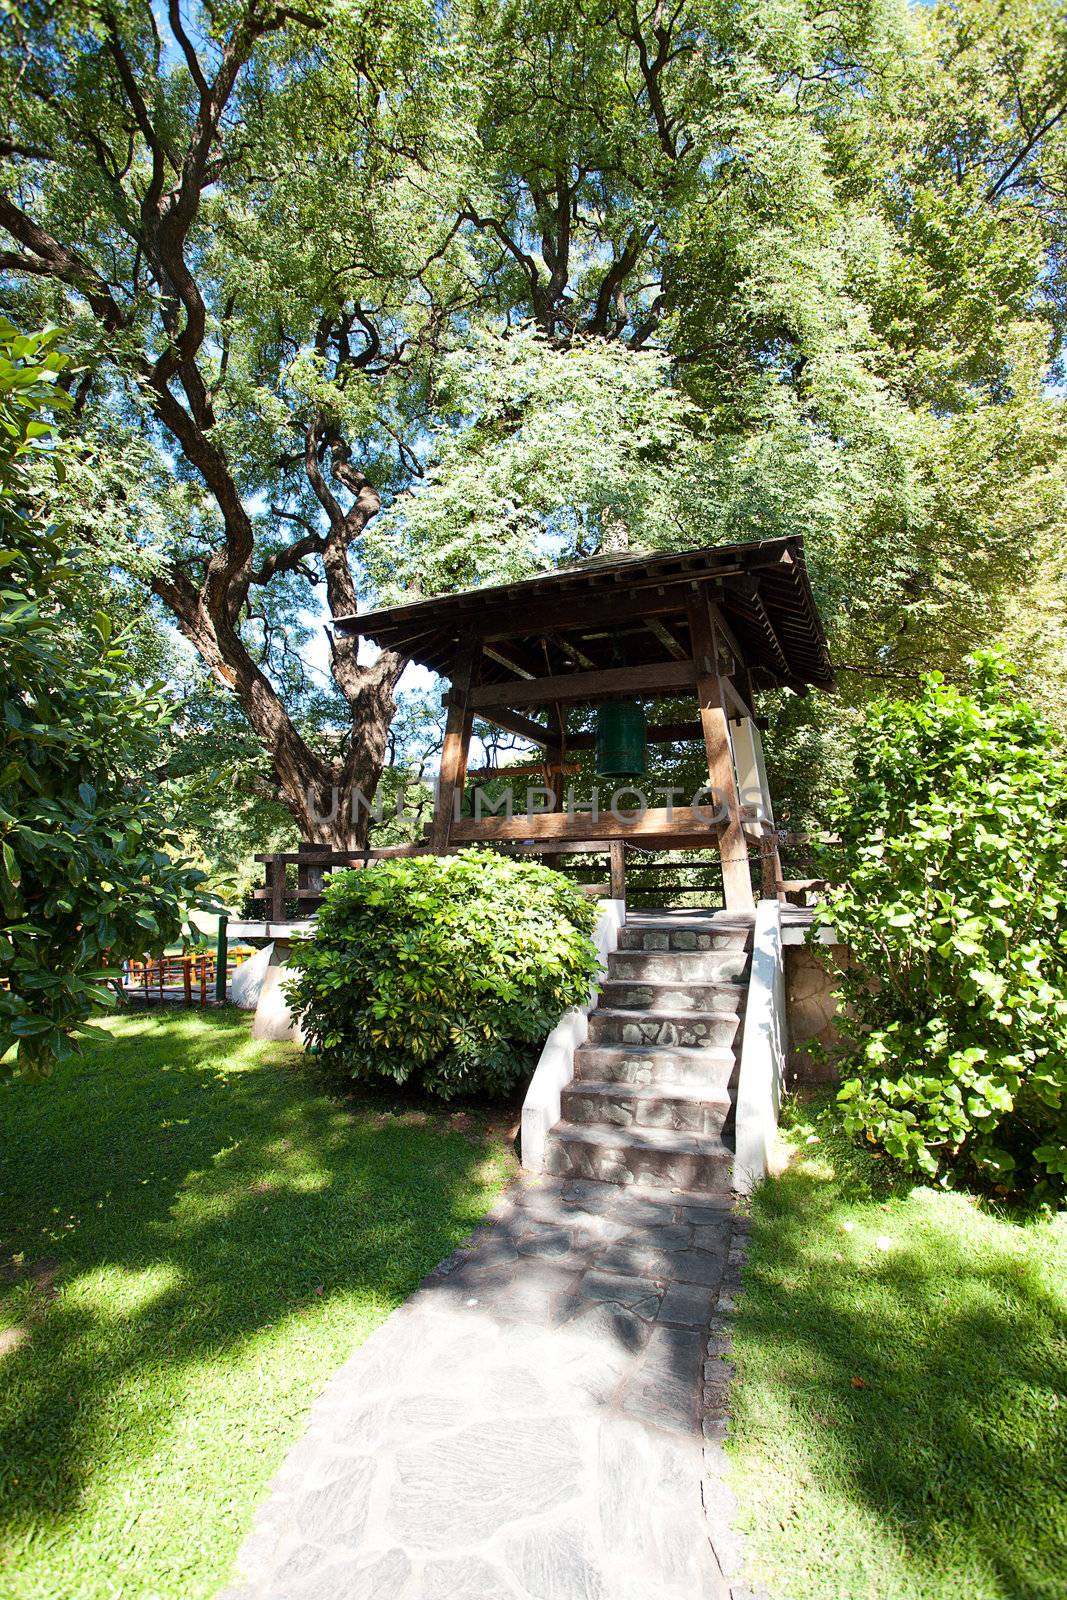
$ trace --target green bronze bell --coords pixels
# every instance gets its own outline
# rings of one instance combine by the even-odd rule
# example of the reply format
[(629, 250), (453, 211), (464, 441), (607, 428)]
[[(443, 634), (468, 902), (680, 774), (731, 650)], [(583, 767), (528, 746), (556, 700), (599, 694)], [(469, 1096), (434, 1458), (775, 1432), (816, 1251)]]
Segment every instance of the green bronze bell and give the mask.
[(644, 776), (647, 770), (646, 723), (644, 709), (639, 701), (609, 701), (598, 706), (596, 716), (596, 772), (598, 776), (610, 778), (636, 778)]

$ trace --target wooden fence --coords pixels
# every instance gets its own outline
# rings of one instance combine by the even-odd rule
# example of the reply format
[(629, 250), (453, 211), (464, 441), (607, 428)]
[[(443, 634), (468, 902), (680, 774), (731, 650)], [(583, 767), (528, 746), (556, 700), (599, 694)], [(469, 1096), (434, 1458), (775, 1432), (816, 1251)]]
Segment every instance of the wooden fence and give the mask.
[[(167, 1003), (206, 1006), (216, 998), (219, 973), (216, 954), (189, 952), (125, 961), (116, 978), (126, 998)], [(250, 947), (235, 947), (227, 953), (225, 968), (225, 992), (228, 993), (233, 972), (255, 952)]]

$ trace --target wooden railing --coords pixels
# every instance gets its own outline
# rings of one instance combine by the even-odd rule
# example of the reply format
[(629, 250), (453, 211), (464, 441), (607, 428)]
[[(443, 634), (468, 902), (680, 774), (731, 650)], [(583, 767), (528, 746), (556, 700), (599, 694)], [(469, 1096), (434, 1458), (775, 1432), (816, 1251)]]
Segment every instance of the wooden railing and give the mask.
[[(536, 855), (582, 883), (587, 891), (627, 899), (631, 904), (665, 905), (678, 895), (701, 895), (704, 904), (723, 904), (721, 859), (714, 846), (701, 853), (691, 847), (683, 853), (645, 850), (624, 840), (584, 841), (541, 839), (502, 842), (484, 846), (512, 856)], [(253, 899), (262, 905), (265, 922), (280, 924), (313, 916), (321, 903), (325, 877), (332, 871), (347, 868), (362, 869), (378, 861), (427, 853), (426, 844), (410, 844), (339, 853), (317, 845), (304, 845), (299, 851), (261, 854), (254, 859), (264, 866), (264, 886), (252, 891)], [(746, 823), (752, 860), (759, 863), (760, 894), (765, 898), (781, 898), (818, 883), (818, 879), (787, 879), (781, 869), (778, 850), (789, 851), (794, 859), (808, 847), (808, 835), (775, 831), (767, 825)]]
[[(219, 991), (217, 982), (219, 970), (215, 953), (187, 953), (125, 961), (114, 976), (125, 997), (206, 1007)], [(250, 948), (236, 947), (226, 954), (226, 993), (233, 973), (255, 952)]]
[[(718, 851), (711, 847), (699, 860), (691, 850), (685, 858), (656, 859), (663, 853), (642, 850), (619, 839), (599, 842), (558, 840), (512, 841), (485, 847), (510, 856), (536, 856), (583, 884), (588, 892), (629, 899), (633, 904), (665, 904), (665, 896), (702, 893), (705, 903), (722, 904), (722, 871)], [(255, 859), (264, 866), (264, 886), (252, 891), (267, 923), (281, 924), (312, 917), (321, 903), (325, 878), (332, 871), (349, 868), (361, 869), (381, 860), (426, 853), (426, 846), (407, 845), (347, 853), (308, 846), (299, 851), (258, 854)]]
[(345, 868), (361, 868), (379, 860), (426, 853), (426, 845), (403, 845), (349, 852), (336, 852), (317, 845), (305, 845), (297, 852), (278, 852), (256, 855), (254, 859), (265, 867), (263, 887), (251, 891), (252, 899), (263, 904), (266, 921), (276, 923), (305, 919), (313, 914), (321, 903), (324, 878), (330, 871)]

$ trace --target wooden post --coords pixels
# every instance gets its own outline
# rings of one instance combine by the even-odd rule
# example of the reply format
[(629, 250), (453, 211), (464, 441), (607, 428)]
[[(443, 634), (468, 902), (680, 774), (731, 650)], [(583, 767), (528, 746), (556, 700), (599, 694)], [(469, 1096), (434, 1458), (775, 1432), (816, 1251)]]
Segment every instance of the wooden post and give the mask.
[(621, 840), (612, 840), (609, 845), (610, 877), (610, 892), (611, 898), (625, 901), (625, 842)]
[(566, 800), (564, 789), (565, 781), (564, 768), (567, 755), (566, 708), (557, 703), (549, 706), (547, 721), (549, 741), (545, 755), (546, 783), (552, 790), (553, 798), (552, 811), (558, 813), (564, 812)]
[(719, 676), (717, 642), (705, 592), (698, 590), (689, 601), (689, 619), (697, 677), (697, 699), (706, 751), (710, 786), (728, 809), (728, 820), (719, 835), (718, 845), (722, 867), (724, 902), (727, 910), (752, 911), (754, 906), (746, 840), (742, 827), (727, 718)]
[[(551, 812), (559, 814), (565, 810), (566, 797), (564, 790), (565, 778), (563, 769), (566, 761), (567, 744), (566, 709), (557, 703), (548, 707), (547, 725), (549, 742), (545, 751), (545, 783), (552, 796)], [(555, 870), (559, 868), (561, 861), (559, 853), (548, 853), (542, 858), (545, 865)]]
[(220, 914), (217, 928), (216, 951), (215, 995), (217, 1003), (224, 1003), (227, 997), (228, 957), (227, 918), (226, 914)]
[(200, 980), (199, 1003), (201, 1008), (205, 1008), (207, 1001), (207, 957), (205, 955), (200, 957)]
[(182, 956), (183, 972), (184, 1000), (186, 1006), (192, 1006), (192, 957), (186, 952)]
[[(301, 919), (314, 913), (320, 906), (324, 887), (325, 869), (320, 860), (301, 859), (298, 863), (298, 891), (297, 918)], [(322, 847), (312, 843), (301, 842), (298, 847), (298, 855), (302, 858), (322, 856)]]
[(277, 854), (267, 862), (268, 886), (271, 892), (270, 904), (270, 918), (272, 922), (285, 923), (285, 863)]
[(430, 829), (429, 846), (431, 853), (438, 855), (447, 853), (457, 798), (462, 796), (467, 771), (473, 716), (469, 704), (476, 668), (481, 659), (482, 641), (467, 633), (459, 640), (453, 673), (439, 777), (435, 810)]
[(778, 883), (781, 878), (781, 868), (775, 835), (763, 833), (760, 840), (761, 876), (761, 899), (778, 899)]

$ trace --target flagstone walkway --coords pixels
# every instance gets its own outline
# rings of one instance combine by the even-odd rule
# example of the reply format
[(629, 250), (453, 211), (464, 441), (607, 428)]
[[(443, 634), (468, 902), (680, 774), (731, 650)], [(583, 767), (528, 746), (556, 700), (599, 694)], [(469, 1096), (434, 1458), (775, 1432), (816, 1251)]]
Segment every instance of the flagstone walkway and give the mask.
[(733, 1289), (730, 1249), (733, 1225), (729, 1195), (637, 1194), (611, 1184), (543, 1179), (511, 1188), (465, 1248), (448, 1258), (335, 1375), (314, 1405), (309, 1431), (282, 1465), (238, 1561), (240, 1576), (223, 1600), (726, 1600), (731, 1592), (712, 1551), (702, 1502), (703, 1436), (721, 1438), (721, 1390), (707, 1328), (721, 1288)]

